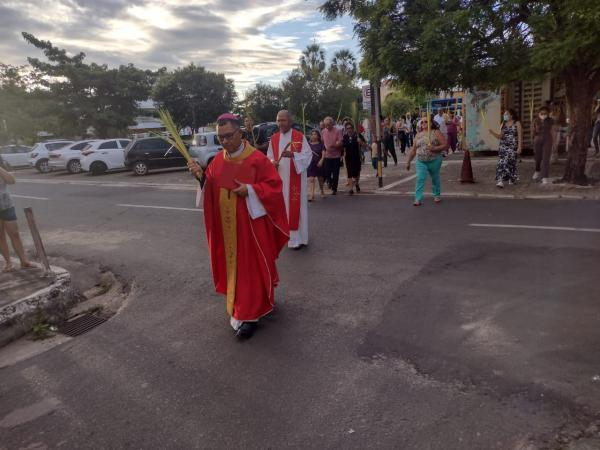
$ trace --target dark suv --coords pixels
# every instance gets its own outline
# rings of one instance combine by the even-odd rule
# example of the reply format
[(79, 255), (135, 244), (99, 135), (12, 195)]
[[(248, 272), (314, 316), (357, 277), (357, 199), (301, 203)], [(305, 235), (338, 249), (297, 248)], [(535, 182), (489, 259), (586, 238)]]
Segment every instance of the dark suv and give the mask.
[[(278, 126), (276, 122), (265, 122), (254, 126), (254, 133), (258, 136), (259, 132), (265, 134), (267, 140), (270, 140), (272, 135), (273, 134), (278, 131)], [(303, 125), (299, 123), (293, 123), (291, 127), (298, 131), (303, 132)], [(312, 131), (314, 127), (307, 124), (306, 127), (306, 139), (308, 140)]]
[(132, 170), (135, 175), (146, 175), (151, 169), (178, 168), (183, 168), (187, 166), (186, 160), (177, 149), (163, 139), (155, 137), (137, 139), (131, 142), (125, 150), (125, 165), (128, 169)]

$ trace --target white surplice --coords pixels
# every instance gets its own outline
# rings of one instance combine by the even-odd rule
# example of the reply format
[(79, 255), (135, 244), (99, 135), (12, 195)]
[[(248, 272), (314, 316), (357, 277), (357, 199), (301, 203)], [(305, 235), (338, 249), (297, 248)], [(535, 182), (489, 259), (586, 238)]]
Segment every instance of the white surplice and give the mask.
[[(312, 159), (312, 151), (305, 137), (303, 137), (301, 151), (293, 153), (294, 163), (292, 169), (301, 175), (301, 201), (299, 226), (298, 230), (290, 230), (290, 238), (287, 246), (292, 248), (308, 244), (308, 218), (307, 171)], [(283, 194), (286, 207), (286, 211), (289, 218), (289, 199), (290, 177), (290, 170), (291, 158), (282, 157), (278, 169), (279, 174), (283, 182)], [(291, 129), (286, 133), (281, 133), (279, 143), (279, 156), (285, 147), (291, 140), (292, 131)], [(267, 155), (269, 159), (274, 160), (274, 155), (272, 145), (272, 139), (269, 144)]]

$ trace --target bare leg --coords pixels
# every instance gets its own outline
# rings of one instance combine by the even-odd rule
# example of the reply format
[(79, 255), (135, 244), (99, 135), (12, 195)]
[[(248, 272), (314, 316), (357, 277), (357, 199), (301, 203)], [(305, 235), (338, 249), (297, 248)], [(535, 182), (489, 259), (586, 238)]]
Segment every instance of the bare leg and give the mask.
[(10, 238), (14, 249), (16, 253), (20, 260), (21, 266), (23, 268), (33, 267), (27, 258), (26, 254), (21, 240), (19, 234), (18, 226), (16, 221), (5, 222), (5, 228), (6, 232)]
[(310, 177), (308, 178), (309, 184), (309, 190), (308, 197), (308, 201), (312, 201), (314, 200), (315, 186), (315, 177)]
[(322, 177), (318, 177), (318, 181), (320, 190), (321, 197), (323, 197), (325, 196), (324, 187), (324, 178)]
[(5, 272), (13, 270), (13, 267), (9, 252), (8, 243), (6, 239), (4, 221), (0, 221), (0, 251), (5, 261), (5, 266), (3, 270)]

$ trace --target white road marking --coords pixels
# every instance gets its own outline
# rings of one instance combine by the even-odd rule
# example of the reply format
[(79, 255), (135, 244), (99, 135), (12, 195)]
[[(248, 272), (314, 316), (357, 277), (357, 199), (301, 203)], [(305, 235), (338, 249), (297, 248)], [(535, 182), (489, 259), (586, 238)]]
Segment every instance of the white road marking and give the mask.
[(600, 229), (594, 228), (586, 228), (568, 227), (546, 226), (519, 225), (508, 224), (469, 224), (469, 226), (474, 227), (498, 228), (525, 229), (538, 229), (542, 230), (563, 231), (588, 232), (596, 233), (600, 233)]
[(42, 197), (30, 196), (15, 194), (11, 194), (11, 197), (18, 198), (30, 199), (37, 200), (49, 200), (49, 198)]
[(147, 205), (125, 204), (117, 204), (116, 206), (122, 207), (141, 208), (155, 209), (176, 210), (187, 211), (202, 212), (203, 210), (204, 209), (195, 208), (191, 208), (171, 207), (165, 206)]
[(416, 174), (410, 176), (397, 181), (384, 186), (376, 190), (381, 191), (386, 191), (394, 187), (412, 180), (416, 178)]
[(152, 188), (160, 190), (183, 190), (188, 191), (197, 189), (197, 184), (157, 183), (135, 182), (125, 182), (113, 181), (107, 182), (103, 181), (81, 180), (63, 180), (33, 179), (18, 179), (18, 183), (43, 184), (72, 185), (87, 186), (109, 187), (114, 188)]

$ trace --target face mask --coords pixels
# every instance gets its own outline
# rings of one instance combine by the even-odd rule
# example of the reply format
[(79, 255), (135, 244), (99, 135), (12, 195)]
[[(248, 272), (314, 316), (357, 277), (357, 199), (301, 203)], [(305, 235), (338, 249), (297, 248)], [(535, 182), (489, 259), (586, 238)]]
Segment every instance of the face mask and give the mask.
[(544, 120), (548, 117), (547, 114), (540, 114), (539, 116), (541, 120)]
[(511, 117), (510, 114), (506, 113), (503, 116), (504, 121), (509, 121)]

